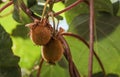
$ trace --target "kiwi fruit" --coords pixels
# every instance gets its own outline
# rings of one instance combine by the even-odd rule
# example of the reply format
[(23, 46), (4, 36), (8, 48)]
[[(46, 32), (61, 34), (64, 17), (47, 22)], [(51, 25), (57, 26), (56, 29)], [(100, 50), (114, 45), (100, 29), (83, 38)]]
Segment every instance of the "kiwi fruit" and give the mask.
[(42, 46), (42, 56), (45, 61), (51, 64), (55, 64), (55, 62), (59, 61), (61, 58), (63, 54), (64, 50), (63, 46), (59, 39), (55, 38), (57, 39), (54, 38), (51, 38), (51, 39), (46, 45)]
[(36, 22), (29, 25), (30, 29), (30, 37), (33, 42), (37, 45), (46, 45), (49, 41), (51, 39), (52, 33), (51, 29), (52, 29), (50, 24), (48, 23), (46, 19), (42, 19), (42, 21), (36, 23)]

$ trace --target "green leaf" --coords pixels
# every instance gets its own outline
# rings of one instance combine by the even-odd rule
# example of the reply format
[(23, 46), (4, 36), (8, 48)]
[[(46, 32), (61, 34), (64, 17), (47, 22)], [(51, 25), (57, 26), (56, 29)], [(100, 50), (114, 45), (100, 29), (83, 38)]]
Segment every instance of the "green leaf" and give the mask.
[[(51, 65), (45, 62), (44, 62), (42, 67), (40, 75), (42, 76), (40, 77), (58, 77), (59, 74), (61, 77), (69, 77), (69, 72), (68, 68), (66, 69), (62, 68), (56, 63), (55, 65)], [(37, 73), (37, 70), (34, 70), (31, 74), (31, 76), (35, 77)]]
[(119, 5), (119, 7), (117, 15), (120, 16), (120, 0), (119, 3), (118, 7)]
[[(93, 77), (104, 77), (104, 73), (100, 72), (93, 74)], [(110, 74), (112, 73), (108, 74), (107, 73), (106, 77), (120, 77), (118, 75), (114, 74)]]
[(12, 51), (11, 49), (12, 45), (12, 41), (8, 33), (6, 32), (5, 31), (1, 25), (0, 26), (0, 77), (9, 77), (7, 76), (12, 77), (21, 77), (21, 73), (20, 68), (18, 65), (19, 59), (19, 57), (15, 56)]
[[(97, 54), (98, 54), (102, 61), (106, 71), (107, 71), (108, 77), (113, 76), (111, 77), (116, 77), (120, 76), (120, 67), (119, 69), (120, 61), (120, 56), (118, 51), (120, 51), (119, 45), (120, 47), (119, 38), (120, 32), (119, 17), (113, 16), (107, 14), (105, 15), (101, 15), (98, 17), (96, 17), (96, 21), (99, 22), (97, 23), (103, 25), (98, 27), (96, 25), (98, 33), (96, 32), (99, 38), (95, 42), (95, 49)], [(29, 39), (23, 39), (25, 37), (25, 38), (27, 38), (26, 32), (25, 33), (22, 31), (20, 30), (24, 29), (24, 26), (19, 26), (19, 25), (12, 31), (12, 35), (16, 37), (12, 37), (13, 43), (13, 49), (14, 53), (20, 56), (21, 58), (20, 64), (22, 68), (30, 70), (28, 71), (23, 72), (23, 74), (27, 72), (28, 73), (34, 70), (31, 70), (31, 69), (34, 65), (36, 61), (39, 61), (38, 58), (40, 55), (40, 48), (34, 45)], [(82, 76), (86, 76), (87, 77), (88, 69), (88, 61), (89, 49), (81, 42), (76, 39), (71, 37), (67, 37), (66, 39), (70, 46), (73, 59), (78, 69)], [(89, 12), (88, 7), (84, 2), (76, 7), (66, 13), (67, 20), (69, 21), (69, 25), (73, 19), (77, 19), (76, 15), (77, 17), (78, 15), (78, 21), (76, 24), (74, 21), (75, 25), (80, 25), (80, 27), (78, 26), (81, 31), (85, 33), (87, 28), (88, 31), (89, 27), (86, 26), (87, 23), (88, 25), (89, 16), (85, 14)], [(62, 77), (69, 77), (68, 67), (66, 62), (63, 61), (61, 61), (57, 64), (54, 66), (44, 63), (42, 68), (41, 75), (45, 77), (58, 77), (59, 74)], [(112, 14), (112, 11), (111, 4), (109, 4), (108, 0), (101, 0), (100, 2), (99, 0), (101, 6), (102, 4), (105, 8), (96, 9), (99, 11), (99, 9), (103, 13), (108, 12), (106, 13)], [(10, 58), (8, 62), (4, 63), (5, 64), (7, 65), (10, 64), (10, 66), (14, 66), (15, 64), (11, 62), (13, 62), (17, 63), (17, 60), (16, 56), (12, 56), (6, 55), (7, 59), (6, 58), (1, 61), (3, 61), (7, 60), (8, 58), (8, 57)], [(94, 57), (94, 73), (93, 71), (95, 77), (96, 77), (95, 75), (102, 77), (103, 76), (98, 74), (101, 70), (98, 63)], [(2, 73), (4, 70), (8, 72), (10, 77), (11, 75), (10, 73), (13, 73), (14, 72), (14, 68), (10, 67), (12, 68), (6, 69), (4, 67), (4, 69), (0, 68), (0, 71), (2, 70)], [(5, 23), (3, 21), (0, 23), (5, 24), (7, 30), (13, 29), (14, 28), (10, 24), (12, 23)], [(75, 32), (77, 33), (74, 28), (74, 26), (70, 26), (71, 29), (70, 30), (71, 32)], [(75, 0), (68, 0), (67, 3), (71, 3), (75, 2)], [(86, 29), (82, 29), (83, 28), (81, 25), (81, 24), (85, 24), (86, 27), (85, 27)], [(10, 49), (6, 49), (3, 51), (12, 51), (10, 46)], [(1, 76), (1, 72), (0, 75), (0, 77), (3, 76), (4, 73), (3, 72)], [(103, 22), (104, 20), (105, 24), (101, 23), (101, 21)], [(39, 10), (38, 7), (34, 8)], [(80, 35), (84, 36), (84, 34), (83, 33)], [(37, 76), (36, 75), (36, 72), (35, 74), (33, 77)], [(13, 77), (20, 77), (18, 76), (12, 76)], [(70, 4), (66, 4), (67, 7)], [(88, 39), (88, 36), (84, 37)], [(2, 51), (2, 53), (6, 54), (6, 53)], [(111, 27), (109, 28), (108, 23)], [(26, 22), (27, 19), (23, 21)], [(0, 56), (0, 61), (1, 59), (1, 54)], [(2, 44), (3, 45), (6, 47), (6, 45)], [(19, 17), (17, 18), (21, 18), (23, 17)], [(11, 20), (10, 18), (10, 22), (12, 22)], [(10, 54), (14, 54), (12, 53), (10, 52)], [(104, 3), (106, 5), (103, 5)], [(36, 11), (33, 12), (36, 13)], [(18, 15), (20, 15), (19, 12)], [(105, 25), (106, 23), (107, 27)], [(120, 15), (120, 12), (118, 12), (119, 13)], [(1, 48), (1, 43), (0, 45)], [(10, 45), (9, 43), (8, 46)], [(15, 58), (16, 58), (16, 59), (12, 59)], [(7, 63), (10, 62), (12, 63)], [(58, 7), (60, 7), (59, 5)], [(98, 8), (97, 6), (96, 8)], [(8, 19), (7, 21), (9, 21)], [(111, 28), (113, 27), (113, 29)], [(86, 34), (88, 35), (88, 33)], [(24, 37), (22, 38), (20, 37)], [(8, 77), (7, 75), (6, 77)], [(103, 28), (104, 27), (106, 28)], [(16, 33), (18, 34), (15, 34)], [(1, 42), (1, 39), (0, 41)], [(16, 75), (16, 72), (15, 73)]]
[[(30, 8), (31, 10), (32, 11), (37, 14), (40, 15), (42, 15), (42, 13), (44, 6), (43, 5), (39, 5), (37, 4), (35, 5)], [(45, 9), (48, 10), (48, 9), (49, 8)], [(47, 11), (46, 10), (46, 12), (47, 12)]]
[[(67, 12), (65, 14), (66, 18), (68, 22), (68, 24), (70, 24), (74, 17), (79, 16), (77, 15), (89, 13), (89, 9), (88, 5), (82, 2), (83, 3), (81, 3), (73, 8)], [(110, 13), (112, 16), (113, 14), (113, 8), (112, 4), (110, 0), (94, 0), (94, 5), (95, 9), (94, 7), (96, 13), (102, 11)], [(65, 5), (66, 7), (75, 2), (77, 0), (71, 0), (67, 1), (67, 3), (65, 3)]]
[[(95, 18), (95, 50), (98, 55), (100, 58), (102, 62), (107, 73), (108, 74), (114, 73), (116, 76), (120, 76), (120, 68), (118, 68), (120, 64), (120, 50), (119, 46), (120, 46), (119, 40), (120, 30), (120, 17), (116, 16), (117, 15), (112, 15), (112, 8), (110, 11), (111, 3), (108, 2), (108, 5), (107, 2), (108, 0), (103, 4), (103, 3), (106, 0), (101, 0), (102, 3), (99, 4), (97, 4), (105, 7), (103, 8), (99, 9), (96, 9), (98, 7), (96, 3), (95, 2), (95, 10), (97, 10), (98, 11)], [(84, 14), (77, 10), (71, 10), (73, 11), (68, 11), (68, 13), (66, 13), (66, 20), (67, 18), (69, 25), (70, 23), (69, 31), (79, 35), (80, 36), (81, 36), (88, 41), (89, 41), (89, 15), (84, 13)], [(88, 65), (88, 49), (82, 45), (81, 44), (81, 43), (75, 41), (75, 39), (73, 39), (69, 37), (70, 38), (67, 38), (69, 45), (70, 45), (73, 57), (74, 60), (79, 70), (82, 74), (86, 76), (87, 75)], [(93, 72), (96, 73), (97, 73), (101, 71), (101, 70), (98, 63), (94, 57)], [(84, 9), (86, 8), (83, 8), (80, 10)], [(71, 41), (74, 40), (74, 42)], [(79, 52), (76, 51), (79, 50)]]
[(61, 60), (59, 62), (58, 60), (58, 65), (63, 68), (66, 69), (68, 69), (68, 63), (64, 56), (63, 56)]
[[(9, 36), (2, 27), (0, 24), (0, 66), (13, 66), (17, 65), (19, 61), (19, 57), (13, 55), (13, 53), (11, 49), (12, 45), (12, 42)], [(7, 60), (7, 61), (6, 62), (6, 60)]]
[[(107, 77), (119, 77), (120, 75), (120, 68), (118, 68), (120, 63), (120, 57), (118, 53), (114, 50), (114, 48), (112, 49), (112, 46), (108, 45), (110, 46), (106, 46), (106, 43), (109, 43), (105, 41), (103, 42), (99, 42), (99, 44), (95, 43), (96, 48), (95, 50), (102, 62), (106, 71)], [(74, 62), (77, 67), (78, 70), (82, 77), (88, 77), (88, 63), (89, 53), (89, 49), (83, 44), (85, 43), (83, 43), (77, 39), (72, 37), (65, 37), (65, 38), (67, 41), (70, 47), (71, 52), (72, 56)], [(69, 77), (68, 67), (66, 68), (67, 67), (63, 67), (64, 65), (63, 63), (62, 67), (62, 69), (60, 63), (59, 63), (55, 65), (50, 65), (45, 63), (47, 62), (44, 62), (42, 68), (41, 72), (41, 76), (46, 77), (58, 77), (58, 73), (59, 74), (63, 77)], [(103, 75), (103, 73), (101, 73), (101, 69), (98, 63), (98, 62), (94, 56), (93, 71), (93, 77), (102, 77)], [(36, 73), (34, 72), (31, 74), (34, 76), (36, 76)], [(111, 49), (109, 49), (110, 47)]]
[(27, 0), (28, 9), (29, 8), (33, 6), (33, 5), (37, 4), (37, 0)]
[(118, 11), (119, 13), (120, 7), (120, 2), (119, 1), (115, 1), (117, 2), (113, 3), (113, 11), (114, 15), (117, 15)]
[[(12, 45), (12, 41), (9, 36), (9, 33), (8, 35), (2, 27), (0, 23), (0, 48), (1, 50), (4, 46), (4, 48), (8, 48), (9, 49)], [(3, 47), (2, 48), (2, 46), (3, 46)]]
[(15, 20), (19, 23), (26, 24), (31, 22), (31, 21), (30, 17), (26, 15), (23, 11), (24, 10), (20, 10), (20, 9), (15, 7), (14, 9), (13, 16), (14, 20)]
[(20, 71), (21, 73), (20, 67), (19, 66), (15, 66), (13, 67), (0, 67), (0, 77), (9, 77), (7, 76), (12, 77), (22, 77)]
[[(72, 19), (80, 14), (88, 13), (89, 11), (88, 6), (84, 3), (83, 2), (81, 3), (70, 10), (66, 12), (65, 11), (65, 16), (67, 20), (67, 21), (69, 25)], [(77, 0), (70, 0), (66, 2), (65, 5), (66, 7), (75, 2)]]
[(19, 12), (20, 12), (19, 4), (20, 4), (19, 0), (17, 1), (18, 0), (13, 0), (14, 7), (13, 16), (14, 20), (15, 20), (20, 23), (22, 23), (22, 20), (21, 20)]
[(14, 3), (14, 7), (13, 16), (14, 20), (15, 20), (19, 23), (26, 24), (31, 22), (31, 21), (30, 17), (26, 14), (25, 15), (24, 11), (20, 8), (21, 0), (15, 1), (17, 0), (14, 0), (13, 3)]
[(102, 11), (110, 13), (112, 16), (113, 14), (113, 8), (111, 0), (95, 0), (94, 3), (94, 7), (95, 11), (100, 12), (98, 11)]
[[(119, 52), (120, 50), (117, 50), (115, 47), (115, 45), (119, 44), (118, 43), (116, 44), (112, 44), (110, 40), (108, 40), (108, 38), (105, 39), (109, 41), (107, 41), (95, 42), (95, 50), (102, 62), (104, 66), (106, 73), (107, 74), (113, 73), (114, 74), (120, 76), (120, 68), (118, 68), (118, 67), (120, 63), (120, 54)], [(72, 55), (72, 57), (79, 71), (82, 76), (86, 76), (87, 77), (88, 71), (88, 63), (89, 53), (89, 49), (80, 41), (75, 38), (71, 37), (67, 37), (66, 39), (70, 47)], [(101, 71), (101, 69), (95, 57), (94, 56), (93, 69), (93, 73), (97, 73)]]
[[(106, 71), (110, 73), (110, 72), (114, 72), (119, 74), (120, 72), (118, 71), (115, 70), (120, 70), (119, 68), (117, 68), (120, 63), (120, 54), (119, 50), (120, 52), (119, 44), (120, 46), (119, 40), (120, 30), (119, 32), (120, 26), (120, 17), (114, 16), (112, 16), (108, 14), (102, 14), (101, 16), (97, 17), (96, 18), (95, 33), (95, 49), (103, 62), (104, 68), (105, 66)], [(76, 17), (71, 24), (70, 29), (70, 31), (75, 33), (83, 37), (85, 38), (83, 39), (89, 40), (89, 15), (81, 15), (77, 17)], [(109, 63), (112, 63), (110, 66)], [(113, 56), (114, 58), (114, 59), (112, 58)], [(107, 57), (106, 55), (107, 53)]]
[(58, 77), (58, 75), (59, 73), (61, 77), (69, 77), (69, 73), (68, 70), (66, 70), (62, 68), (61, 68), (57, 65), (53, 66), (55, 65), (47, 65), (49, 66), (45, 66), (43, 67), (47, 67), (46, 72), (43, 72), (46, 70), (42, 70), (43, 73), (41, 73), (41, 76), (46, 77)]
[[(88, 69), (88, 54), (89, 50), (82, 42), (75, 38), (68, 36), (65, 37), (65, 38), (67, 41), (69, 45), (71, 54), (72, 54), (72, 58), (81, 76), (82, 75), (83, 77), (87, 77)], [(99, 68), (98, 66), (97, 68)]]
[(12, 34), (10, 34), (14, 37), (20, 37), (26, 39), (29, 37), (27, 35), (29, 34), (29, 30), (26, 26), (25, 28), (25, 25), (17, 25), (15, 29), (12, 30)]
[(14, 19), (15, 20), (20, 23), (22, 22), (19, 15), (20, 10), (19, 9), (18, 5), (14, 5), (13, 17)]
[[(37, 4), (35, 5), (30, 8), (31, 10), (31, 11), (40, 16), (42, 15), (44, 6), (43, 5), (39, 5)], [(55, 17), (58, 18), (56, 19), (63, 20), (63, 17), (59, 15)], [(48, 11), (48, 8), (47, 6), (45, 13), (49, 12)]]
[[(115, 31), (115, 29), (119, 26), (120, 22), (118, 21), (120, 21), (120, 17), (114, 16), (112, 16), (107, 13), (101, 13), (103, 14), (99, 14), (102, 16), (98, 16), (94, 19), (96, 19), (95, 25), (96, 23), (95, 28), (96, 29), (95, 32), (97, 40), (99, 40), (106, 37), (106, 36), (111, 34), (111, 33)], [(84, 15), (80, 15), (76, 17), (75, 17), (70, 25), (70, 30), (69, 31), (73, 32), (83, 37), (83, 38), (88, 40), (89, 38), (89, 15), (87, 14), (82, 14)]]

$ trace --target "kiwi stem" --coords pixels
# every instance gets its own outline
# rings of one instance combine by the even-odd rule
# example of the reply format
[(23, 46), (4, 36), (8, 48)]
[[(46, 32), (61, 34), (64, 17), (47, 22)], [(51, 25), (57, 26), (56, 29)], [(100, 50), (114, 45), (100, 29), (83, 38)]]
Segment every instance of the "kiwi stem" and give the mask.
[(43, 62), (44, 62), (43, 58), (41, 58), (39, 66), (37, 73), (37, 77), (40, 77), (40, 74)]
[(59, 36), (60, 40), (64, 46), (65, 48), (64, 56), (65, 56), (69, 64), (69, 67), (70, 77), (80, 77), (80, 75), (72, 59), (72, 55), (71, 55), (69, 46), (67, 42), (64, 38), (63, 36)]
[(84, 2), (84, 0), (78, 0), (72, 4), (64, 9), (58, 12), (54, 13), (54, 16), (58, 16), (58, 15), (71, 9), (77, 5), (82, 2)]
[(13, 4), (13, 1), (9, 1), (7, 4), (0, 8), (0, 12), (1, 12), (8, 7)]
[[(70, 36), (74, 37), (81, 41), (89, 48), (91, 47), (89, 45), (82, 37), (72, 33), (66, 32), (67, 33), (63, 33), (60, 35)], [(93, 53), (96, 58), (97, 59), (100, 66), (104, 74), (105, 75), (106, 75), (104, 67), (102, 62), (94, 50), (93, 49)]]
[(47, 4), (48, 4), (50, 0), (47, 0), (44, 6), (41, 18), (42, 18), (43, 20), (44, 16), (46, 10)]
[(53, 12), (51, 12), (49, 13), (52, 18), (53, 22), (53, 37), (56, 33), (56, 30), (55, 21), (54, 17)]
[(59, 19), (56, 20), (58, 21), (57, 24), (56, 29), (58, 32), (59, 23)]
[(74, 77), (74, 74), (72, 70), (73, 70), (72, 67), (72, 57), (70, 53), (69, 54), (70, 49), (67, 43), (63, 37), (60, 37), (61, 41), (65, 47), (65, 50), (64, 55), (66, 58), (69, 64), (69, 69), (70, 77)]

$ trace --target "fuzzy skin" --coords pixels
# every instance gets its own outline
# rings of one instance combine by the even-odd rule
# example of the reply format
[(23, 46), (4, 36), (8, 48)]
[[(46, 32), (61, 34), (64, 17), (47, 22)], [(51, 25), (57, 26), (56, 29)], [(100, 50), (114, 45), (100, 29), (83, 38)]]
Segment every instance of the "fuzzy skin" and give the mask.
[(44, 60), (51, 64), (55, 64), (55, 62), (60, 60), (63, 54), (64, 50), (62, 43), (57, 39), (53, 39), (53, 37), (49, 42), (49, 43), (42, 47), (42, 56)]
[(33, 42), (37, 45), (46, 45), (48, 43), (51, 38), (52, 33), (50, 29), (50, 27), (51, 25), (46, 22), (42, 22), (38, 23), (39, 24), (32, 26), (34, 27), (30, 29), (30, 37)]

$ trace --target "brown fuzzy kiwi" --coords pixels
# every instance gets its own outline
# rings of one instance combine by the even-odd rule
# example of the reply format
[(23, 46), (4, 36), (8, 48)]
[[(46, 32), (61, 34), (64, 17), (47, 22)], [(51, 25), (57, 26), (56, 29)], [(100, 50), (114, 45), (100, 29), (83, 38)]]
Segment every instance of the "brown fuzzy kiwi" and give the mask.
[(52, 33), (51, 29), (52, 29), (50, 24), (48, 23), (46, 19), (42, 19), (42, 21), (33, 23), (29, 25), (30, 29), (30, 37), (33, 42), (37, 45), (46, 45), (49, 41), (51, 38)]
[(55, 64), (55, 62), (60, 60), (63, 54), (64, 50), (62, 43), (61, 44), (60, 40), (52, 38), (51, 39), (48, 43), (47, 45), (46, 43), (46, 45), (42, 47), (42, 56), (44, 60), (51, 64)]

